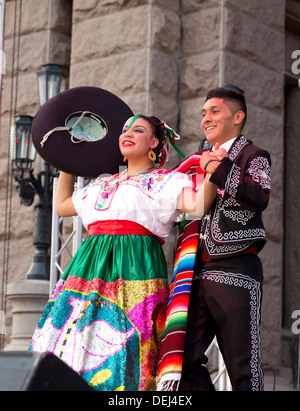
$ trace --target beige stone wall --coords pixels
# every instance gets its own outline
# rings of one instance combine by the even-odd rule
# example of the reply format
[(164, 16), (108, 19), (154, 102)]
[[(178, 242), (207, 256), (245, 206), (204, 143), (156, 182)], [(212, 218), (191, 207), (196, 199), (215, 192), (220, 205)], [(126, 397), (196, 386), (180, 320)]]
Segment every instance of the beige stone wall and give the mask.
[[(70, 83), (72, 87), (83, 85), (95, 85), (109, 90), (122, 98), (136, 113), (140, 112), (160, 116), (176, 126), (178, 114), (177, 94), (178, 90), (178, 52), (180, 44), (180, 37), (179, 0), (164, 0), (151, 2), (144, 1), (126, 2), (114, 1), (108, 2), (74, 1)], [(120, 9), (120, 3), (125, 5)]]
[[(9, 130), (15, 116), (19, 114), (25, 114), (34, 116), (39, 108), (38, 96), (37, 73), (43, 65), (51, 61), (61, 65), (67, 71), (69, 67), (70, 55), (70, 42), (72, 7), (72, 1), (58, 0), (52, 1), (44, 0), (42, 8), (40, 0), (22, 0), (22, 11), (20, 7), (21, 1), (6, 1), (5, 20), (4, 50), (6, 58), (5, 72), (3, 79), (1, 108), (0, 189), (0, 206), (2, 211), (0, 215), (0, 230), (1, 252), (0, 256), (1, 272), (1, 278), (5, 270), (3, 267), (4, 249), (9, 250), (9, 259), (8, 282), (22, 281), (31, 264), (35, 251), (33, 244), (34, 206), (26, 207), (21, 205), (15, 182), (7, 181), (7, 171), (10, 165), (8, 161), (9, 153)], [(7, 322), (7, 337), (9, 338), (11, 319), (10, 307), (8, 307)], [(43, 162), (37, 155), (35, 173), (43, 169)], [(4, 247), (5, 231), (8, 227), (11, 233), (8, 245)], [(5, 219), (11, 214), (10, 228), (5, 223)], [(6, 199), (11, 190), (12, 192), (11, 201)], [(34, 202), (38, 202), (37, 195)], [(18, 43), (20, 45), (18, 53)]]
[[(34, 115), (38, 109), (38, 94), (36, 72), (46, 63), (60, 63), (69, 78), (69, 87), (88, 85), (102, 87), (118, 95), (136, 112), (157, 115), (172, 124), (181, 134), (180, 147), (187, 156), (196, 150), (203, 135), (200, 126), (200, 115), (205, 96), (208, 90), (225, 82), (235, 83), (245, 90), (249, 109), (248, 123), (244, 133), (257, 144), (269, 150), (273, 159), (272, 184), (272, 194), (269, 207), (264, 214), (268, 243), (262, 253), (265, 270), (264, 302), (262, 309), (262, 338), (264, 361), (279, 369), (281, 360), (282, 264), (283, 211), (284, 123), (285, 0), (205, 0), (99, 0), (23, 0), (19, 63), (15, 57), (14, 71), (18, 70), (18, 88), (11, 94), (11, 87), (16, 81), (16, 75), (12, 78), (12, 66), (15, 1), (7, 1), (4, 49), (7, 57), (7, 64), (3, 87), (1, 127), (0, 170), (0, 207), (6, 209), (6, 178), (10, 116), (12, 106), (18, 113)], [(34, 208), (21, 206), (13, 183), (9, 278), (9, 282), (23, 279), (30, 265), (34, 251), (32, 240)], [(176, 233), (173, 234), (166, 245), (166, 253), (171, 264)], [(0, 242), (4, 239), (4, 215), (1, 213)], [(169, 164), (170, 168), (180, 160), (174, 152)], [(289, 4), (293, 13), (298, 2), (290, 0)], [(42, 162), (38, 160), (38, 168), (43, 167)]]

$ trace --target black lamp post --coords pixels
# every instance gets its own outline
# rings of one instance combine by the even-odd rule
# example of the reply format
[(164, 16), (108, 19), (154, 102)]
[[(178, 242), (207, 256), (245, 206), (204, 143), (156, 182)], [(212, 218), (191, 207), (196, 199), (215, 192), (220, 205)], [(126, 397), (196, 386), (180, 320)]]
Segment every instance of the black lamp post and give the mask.
[(36, 193), (40, 200), (35, 206), (35, 219), (33, 243), (36, 248), (36, 253), (33, 258), (33, 262), (29, 270), (26, 275), (26, 279), (39, 279), (48, 280), (50, 272), (50, 259), (48, 253), (48, 249), (51, 244), (52, 195), (52, 178), (53, 174), (50, 170), (50, 166), (45, 163), (45, 170), (38, 173), (37, 178), (33, 175), (33, 168), (35, 157), (35, 149), (32, 142), (31, 135), (31, 127), (33, 118), (31, 116), (21, 115), (16, 117), (15, 122), (15, 126), (11, 132), (11, 157), (14, 177), (18, 184), (18, 189), (22, 205), (29, 206), (33, 203)]
[(42, 70), (37, 73), (38, 78), (39, 96), (40, 107), (47, 101), (54, 96), (60, 92), (62, 79), (64, 78), (62, 71), (59, 65), (53, 64), (47, 64), (43, 66)]
[(11, 147), (12, 150), (11, 157), (13, 161), (13, 169), (14, 171), (18, 170), (22, 171), (29, 170), (33, 170), (33, 164), (35, 159), (36, 153), (35, 149), (32, 143), (31, 134), (31, 128), (33, 117), (26, 115), (21, 115), (16, 117), (15, 121), (15, 125), (11, 131), (12, 144)]
[[(32, 142), (31, 133), (32, 117), (25, 115), (16, 116), (15, 125), (11, 133), (11, 156), (13, 172), (15, 179), (18, 183), (18, 189), (22, 204), (29, 207), (33, 202), (36, 193), (39, 198), (39, 202), (35, 206), (35, 213), (36, 211), (34, 230), (33, 243), (36, 248), (36, 253), (33, 258), (33, 262), (26, 275), (26, 279), (34, 279), (49, 280), (50, 274), (50, 258), (48, 254), (48, 250), (51, 244), (52, 203), (52, 194), (53, 178), (56, 173), (52, 171), (48, 163), (44, 163), (44, 170), (38, 173), (37, 178), (33, 174), (33, 169), (35, 157), (35, 149)], [(61, 79), (62, 75), (59, 66), (51, 65), (44, 65), (42, 71), (38, 73), (40, 105), (44, 104), (47, 100), (60, 92)]]

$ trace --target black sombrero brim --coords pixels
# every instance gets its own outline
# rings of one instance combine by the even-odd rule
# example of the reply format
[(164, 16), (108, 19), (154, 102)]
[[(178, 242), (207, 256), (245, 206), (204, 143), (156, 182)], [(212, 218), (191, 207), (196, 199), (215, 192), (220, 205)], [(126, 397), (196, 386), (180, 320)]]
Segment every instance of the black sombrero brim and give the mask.
[[(123, 125), (133, 114), (130, 108), (119, 97), (108, 91), (100, 88), (87, 86), (72, 88), (60, 93), (49, 100), (42, 106), (33, 119), (32, 128), (32, 137), (34, 146), (41, 157), (48, 163), (58, 169), (67, 173), (79, 176), (88, 177), (95, 177), (104, 173), (113, 174), (119, 171), (119, 166), (124, 165), (123, 158), (119, 148), (119, 137), (122, 132)], [(43, 147), (40, 146), (44, 136), (50, 131), (57, 127), (61, 127), (66, 126), (66, 119), (72, 114), (85, 111), (88, 111), (97, 115), (103, 119), (107, 127), (107, 134), (100, 140), (91, 142), (85, 141), (75, 145), (71, 140), (71, 136), (69, 130), (59, 131), (54, 131), (48, 138)]]

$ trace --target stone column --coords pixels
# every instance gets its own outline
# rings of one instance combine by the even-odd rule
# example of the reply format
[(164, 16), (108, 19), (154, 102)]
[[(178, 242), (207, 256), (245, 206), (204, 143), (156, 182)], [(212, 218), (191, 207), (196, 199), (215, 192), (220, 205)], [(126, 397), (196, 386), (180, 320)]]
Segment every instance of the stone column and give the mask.
[[(10, 120), (14, 121), (14, 114), (22, 113), (34, 116), (39, 109), (37, 73), (43, 65), (49, 63), (60, 64), (67, 75), (70, 62), (70, 46), (72, 10), (72, 2), (61, 0), (46, 0), (41, 3), (39, 0), (28, 0), (24, 2), (7, 1), (5, 13), (5, 29), (4, 50), (7, 57), (1, 108), (1, 139), (3, 143), (7, 141), (9, 134)], [(5, 348), (6, 351), (27, 351), (31, 337), (49, 296), (49, 281), (29, 280), (20, 281), (25, 275), (34, 254), (34, 249), (32, 245), (34, 207), (21, 207), (20, 202), (13, 183), (11, 210), (11, 233), (9, 243), (10, 254), (7, 293), (7, 305), (9, 309), (5, 314), (7, 322), (6, 326), (8, 344)], [(5, 196), (7, 161), (9, 157), (9, 146), (5, 154), (2, 143), (0, 161), (0, 207), (6, 202)], [(35, 174), (42, 170), (44, 163), (41, 158), (37, 155), (35, 163)], [(3, 234), (0, 238), (0, 243), (3, 242)], [(12, 62), (15, 66), (12, 71)]]
[(25, 280), (23, 281), (8, 284), (7, 291), (7, 299), (12, 305), (12, 328), (10, 342), (5, 348), (4, 351), (27, 351), (29, 347), (32, 336), (40, 318), (46, 303), (49, 298), (49, 281), (41, 280)]
[(100, 2), (91, 1), (83, 2), (75, 0), (73, 8), (73, 21), (70, 87), (86, 85), (97, 86), (108, 90), (123, 99), (131, 108), (134, 112), (162, 117), (176, 128), (178, 113), (178, 77), (179, 73), (178, 56), (181, 38), (180, 29), (179, 0), (147, 1), (135, 1), (133, 6), (127, 5), (120, 7), (120, 1)]
[(200, 140), (205, 137), (201, 127), (201, 113), (204, 102), (204, 98), (209, 90), (219, 85), (220, 81), (220, 59), (221, 41), (220, 37), (222, 8), (219, 0), (211, 0), (203, 2), (182, 1), (182, 9), (181, 13), (182, 27), (182, 38), (180, 62), (180, 81), (179, 88), (180, 122), (179, 131), (182, 137), (182, 143), (187, 156), (198, 150)]

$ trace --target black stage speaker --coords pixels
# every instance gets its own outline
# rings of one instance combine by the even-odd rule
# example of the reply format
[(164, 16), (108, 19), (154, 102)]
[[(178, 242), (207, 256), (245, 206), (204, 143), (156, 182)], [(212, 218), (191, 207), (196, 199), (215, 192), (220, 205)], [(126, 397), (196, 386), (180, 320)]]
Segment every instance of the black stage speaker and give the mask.
[(0, 391), (95, 391), (90, 385), (73, 370), (55, 355), (48, 353), (37, 354), (20, 352), (0, 352)]

